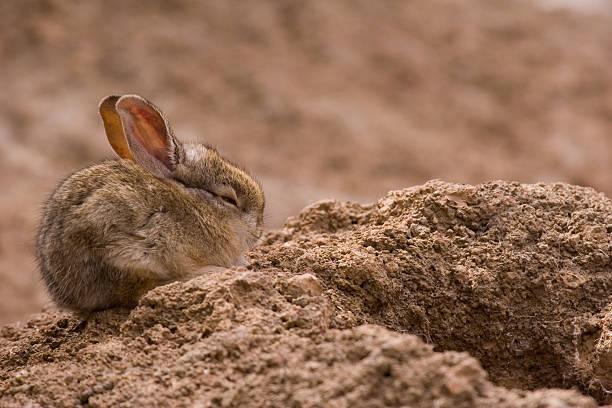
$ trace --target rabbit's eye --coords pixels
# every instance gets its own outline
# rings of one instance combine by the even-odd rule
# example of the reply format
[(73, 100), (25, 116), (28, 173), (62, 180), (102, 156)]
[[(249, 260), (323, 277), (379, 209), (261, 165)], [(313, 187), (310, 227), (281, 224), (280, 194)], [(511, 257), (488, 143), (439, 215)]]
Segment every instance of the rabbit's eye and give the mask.
[(237, 203), (235, 199), (231, 197), (223, 196), (219, 196), (221, 199), (228, 203), (232, 205), (237, 206)]
[(231, 186), (222, 184), (220, 185), (213, 186), (210, 190), (211, 193), (222, 200), (231, 205), (238, 207), (238, 199), (235, 190)]

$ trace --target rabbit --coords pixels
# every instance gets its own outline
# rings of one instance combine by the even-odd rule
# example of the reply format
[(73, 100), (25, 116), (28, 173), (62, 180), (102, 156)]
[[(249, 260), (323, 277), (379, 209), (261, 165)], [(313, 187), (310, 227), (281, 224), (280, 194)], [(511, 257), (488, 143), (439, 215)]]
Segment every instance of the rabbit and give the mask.
[(114, 307), (133, 307), (146, 292), (157, 286), (203, 274), (211, 267), (228, 267), (245, 262), (242, 255), (260, 239), (263, 229), (264, 195), (260, 184), (244, 170), (219, 155), (215, 149), (207, 145), (182, 143), (177, 140), (160, 110), (139, 95), (111, 95), (100, 101), (99, 110), (109, 142), (119, 158), (100, 163), (76, 172), (61, 182), (45, 204), (37, 238), (36, 253), (42, 278), (54, 302), (62, 308), (84, 313)]

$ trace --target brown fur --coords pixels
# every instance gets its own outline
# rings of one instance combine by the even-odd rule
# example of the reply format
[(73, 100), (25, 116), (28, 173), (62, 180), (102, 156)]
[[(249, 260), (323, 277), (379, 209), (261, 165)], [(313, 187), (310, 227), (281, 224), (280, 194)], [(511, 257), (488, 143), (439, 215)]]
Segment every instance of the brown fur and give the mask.
[(212, 148), (197, 144), (182, 144), (169, 134), (174, 148), (171, 156), (175, 162), (169, 177), (156, 177), (135, 160), (121, 159), (104, 162), (76, 172), (61, 183), (46, 203), (37, 241), (37, 254), (43, 279), (57, 304), (71, 309), (88, 311), (122, 305), (132, 307), (142, 295), (155, 286), (203, 273), (206, 266), (230, 266), (241, 262), (243, 254), (257, 241), (263, 230), (264, 197), (260, 185), (246, 172), (224, 159)]

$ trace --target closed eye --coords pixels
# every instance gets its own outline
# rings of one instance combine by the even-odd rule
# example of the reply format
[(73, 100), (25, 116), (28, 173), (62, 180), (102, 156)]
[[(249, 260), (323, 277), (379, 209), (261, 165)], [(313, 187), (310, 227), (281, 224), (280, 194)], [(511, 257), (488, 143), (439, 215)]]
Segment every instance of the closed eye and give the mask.
[(194, 187), (187, 185), (184, 181), (179, 179), (174, 179), (179, 183), (188, 189), (204, 193), (210, 196), (219, 198), (225, 202), (238, 208), (238, 203), (235, 191), (234, 189), (228, 186), (223, 186), (216, 188), (210, 188)]
[(237, 206), (237, 202), (234, 198), (225, 196), (217, 196), (219, 197), (226, 202), (234, 206)]

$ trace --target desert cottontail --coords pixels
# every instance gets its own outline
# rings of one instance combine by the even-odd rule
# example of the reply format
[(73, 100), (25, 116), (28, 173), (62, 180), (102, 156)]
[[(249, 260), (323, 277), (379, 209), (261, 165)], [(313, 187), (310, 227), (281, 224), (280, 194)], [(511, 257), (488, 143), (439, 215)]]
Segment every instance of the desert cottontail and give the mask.
[(180, 143), (171, 132), (163, 115), (154, 105), (137, 95), (107, 96), (99, 105), (109, 143), (121, 159), (106, 161), (76, 172), (62, 182), (46, 203), (37, 240), (37, 254), (43, 279), (57, 305), (80, 311), (89, 311), (116, 306), (133, 306), (142, 295), (155, 286), (201, 274), (209, 266), (227, 267), (241, 262), (243, 254), (260, 238), (263, 228), (264, 196), (260, 185), (246, 172), (223, 158), (211, 147), (198, 144)]

